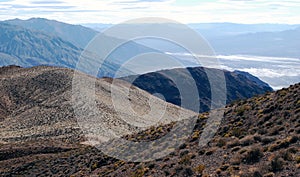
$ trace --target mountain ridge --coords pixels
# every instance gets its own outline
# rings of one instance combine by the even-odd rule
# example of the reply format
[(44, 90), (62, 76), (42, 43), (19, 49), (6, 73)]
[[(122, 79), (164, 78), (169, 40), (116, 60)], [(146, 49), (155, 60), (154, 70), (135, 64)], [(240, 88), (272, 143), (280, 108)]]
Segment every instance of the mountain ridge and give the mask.
[(99, 33), (89, 28), (79, 25), (74, 25), (57, 21), (55, 20), (50, 20), (43, 18), (31, 18), (26, 20), (15, 19), (3, 21), (6, 23), (21, 26), (25, 28), (37, 31), (41, 31), (49, 35), (49, 34), (57, 36), (68, 41), (69, 41), (75, 45), (80, 48), (85, 48), (85, 47), (89, 42), (91, 40)]
[[(177, 87), (172, 79), (176, 78), (176, 79), (184, 81), (186, 86), (187, 87), (194, 83), (195, 83), (198, 89), (199, 96), (200, 106), (198, 110), (201, 112), (209, 111), (211, 102), (210, 81), (208, 80), (206, 72), (209, 70), (213, 73), (216, 72), (220, 72), (224, 73), (226, 84), (227, 99), (226, 103), (229, 103), (235, 100), (247, 98), (273, 90), (270, 86), (257, 78), (248, 73), (235, 72), (231, 72), (224, 70), (220, 70), (211, 68), (197, 67), (189, 67), (185, 69), (183, 68), (172, 69), (168, 69), (139, 75), (135, 75), (119, 78), (127, 81), (132, 82), (132, 84), (152, 94), (157, 93), (162, 94), (165, 100), (176, 105), (181, 105), (181, 100), (186, 99), (181, 96)], [(185, 109), (190, 109), (195, 111), (195, 108), (186, 105)]]

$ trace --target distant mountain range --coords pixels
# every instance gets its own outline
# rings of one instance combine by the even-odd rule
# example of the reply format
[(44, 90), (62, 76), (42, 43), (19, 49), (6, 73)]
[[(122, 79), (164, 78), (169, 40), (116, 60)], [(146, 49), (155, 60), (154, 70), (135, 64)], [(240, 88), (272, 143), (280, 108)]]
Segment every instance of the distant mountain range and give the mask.
[[(299, 33), (300, 25), (276, 24), (246, 24), (224, 23), (196, 23), (192, 24), (187, 25), (206, 38), (216, 52), (217, 55), (239, 55), (243, 54), (248, 55), (264, 56), (277, 57), (300, 57), (300, 53), (298, 49), (300, 32)], [(176, 53), (182, 53), (185, 51), (178, 51), (174, 46), (170, 46), (162, 44), (156, 41), (145, 41), (141, 43), (149, 46), (158, 46), (159, 49), (168, 51)], [(96, 30), (101, 31), (108, 28), (113, 25), (105, 24), (83, 24)]]
[(277, 32), (258, 32), (254, 33), (242, 34), (231, 36), (230, 35), (226, 36), (221, 36), (214, 39), (209, 40), (209, 41), (218, 54), (229, 55), (235, 54), (254, 55), (263, 56), (286, 57), (291, 57), (298, 58), (300, 57), (300, 53), (297, 48), (300, 44), (300, 28), (298, 28)]
[(3, 22), (8, 24), (20, 26), (27, 29), (42, 32), (48, 35), (53, 35), (61, 38), (72, 43), (74, 45), (80, 48), (85, 48), (88, 43), (98, 34), (98, 32), (92, 29), (79, 25), (73, 25), (53, 20), (50, 20), (42, 18), (30, 18), (32, 19), (24, 20), (16, 19), (3, 21)]
[[(273, 90), (270, 86), (249, 73), (237, 71), (233, 72), (226, 71), (222, 71), (217, 69), (198, 67), (193, 67), (185, 69), (182, 68), (165, 70), (138, 75), (130, 76), (122, 78), (121, 79), (131, 82), (134, 85), (152, 94), (158, 93), (163, 95), (164, 99), (168, 102), (178, 105), (190, 110), (196, 111), (197, 109), (201, 112), (209, 111), (211, 106), (211, 87), (206, 72), (216, 73), (223, 72), (225, 77), (226, 83), (226, 102), (230, 103), (235, 100), (249, 98), (255, 95), (263, 94)], [(193, 83), (195, 83), (198, 89), (200, 106), (199, 109), (194, 107), (194, 104), (190, 105), (189, 104), (185, 105), (181, 104), (183, 100), (188, 100), (185, 96), (180, 93), (179, 89), (174, 80), (180, 81), (184, 82), (185, 88), (193, 88)]]
[[(50, 20), (37, 18), (39, 19), (19, 20), (13, 20), (2, 22), (0, 22), (0, 39), (2, 42), (0, 45), (0, 66), (17, 65), (24, 67), (29, 67), (42, 65), (59, 66), (75, 69), (84, 48), (88, 43), (97, 33), (89, 28), (77, 25), (72, 25)], [(131, 41), (130, 41), (115, 50), (103, 63), (97, 75), (99, 77), (113, 77), (120, 67), (123, 62), (139, 53), (155, 51), (152, 49)], [(99, 61), (103, 60), (96, 53), (85, 51), (83, 58), (85, 59), (85, 67), (80, 69), (88, 74), (94, 66), (99, 66)], [(122, 40), (110, 37), (106, 37), (112, 42), (117, 43), (122, 43)], [(123, 68), (124, 73), (130, 74), (131, 72)]]
[[(227, 23), (223, 23), (219, 22), (221, 23), (197, 23), (187, 24), (189, 27), (199, 32), (206, 37), (214, 37), (228, 35), (235, 35), (251, 33), (262, 32), (278, 32), (293, 29), (300, 27), (300, 24), (291, 25), (289, 24), (247, 24)], [(113, 24), (91, 23), (86, 23), (81, 25), (97, 30), (95, 31), (102, 31), (109, 28), (113, 26)]]
[[(48, 65), (69, 67), (71, 68), (75, 66), (81, 51), (82, 50), (71, 43), (56, 36), (46, 34), (42, 32), (38, 31), (34, 31), (20, 27), (20, 26), (11, 25), (4, 23), (0, 23), (0, 41), (1, 39), (0, 50), (1, 53), (0, 58), (0, 65), (6, 65), (13, 64), (22, 66), (27, 67), (39, 65)], [(9, 55), (9, 57), (6, 56)]]
[[(0, 45), (0, 65), (4, 66), (9, 65), (18, 65), (22, 67), (29, 67), (43, 65), (65, 67), (75, 69), (83, 49), (74, 44), (86, 45), (83, 41), (87, 41), (93, 36), (98, 33), (85, 27), (67, 24), (51, 20), (43, 19), (18, 20), (11, 20), (0, 23), (0, 39), (2, 42)], [(181, 80), (187, 80), (187, 83), (191, 83), (191, 79), (195, 80), (198, 85), (201, 107), (200, 112), (209, 110), (210, 104), (209, 82), (208, 82), (205, 74), (201, 68), (191, 68), (187, 69), (192, 73), (192, 79), (181, 73), (182, 69), (169, 70), (141, 75), (133, 84), (151, 93), (159, 92), (163, 94), (168, 102), (178, 105), (180, 105), (180, 98), (177, 92), (178, 90), (168, 78), (163, 77), (162, 73), (166, 72), (170, 72), (174, 75), (179, 75)], [(254, 95), (273, 90), (265, 83), (247, 73), (233, 73), (225, 71), (228, 92), (227, 99), (227, 103), (237, 99), (248, 98)], [(119, 71), (121, 65), (130, 58), (140, 53), (155, 52), (158, 51), (132, 41), (130, 41), (125, 45), (120, 47), (113, 53), (109, 57), (103, 64), (97, 75), (99, 77), (114, 77), (116, 72)], [(92, 69), (99, 64), (97, 54), (87, 51), (84, 56), (86, 61), (81, 71), (89, 74)], [(118, 43), (123, 42), (122, 39), (107, 37), (113, 43)], [(125, 68), (122, 71), (124, 76), (135, 74)], [(72, 31), (72, 35), (69, 36), (68, 30)], [(159, 85), (165, 82), (169, 84)], [(191, 109), (189, 106), (185, 108)]]
[(300, 24), (291, 25), (289, 24), (246, 24), (226, 23), (196, 23), (192, 24), (189, 24), (189, 26), (197, 31), (206, 37), (211, 38), (223, 36), (233, 36), (252, 33), (269, 32), (278, 32), (290, 30), (300, 27)]
[[(33, 18), (28, 20), (21, 20), (17, 19), (0, 22), (0, 38), (2, 42), (0, 45), (0, 66), (17, 65), (24, 67), (29, 67), (41, 65), (61, 66), (74, 69), (82, 53), (83, 49), (98, 32), (92, 29), (83, 26), (67, 24), (53, 20), (49, 20), (40, 18)], [(251, 54), (288, 57), (286, 56), (298, 57), (299, 36), (299, 29), (298, 25), (276, 25), (268, 24), (248, 25), (225, 23), (215, 24), (191, 24), (192, 27), (201, 33), (202, 32), (209, 41), (217, 53), (232, 54)], [(171, 53), (182, 52), (178, 48), (161, 41), (146, 40), (142, 41), (129, 41), (115, 50), (105, 61), (97, 74), (91, 72), (92, 68), (99, 65), (99, 61), (103, 60), (94, 53), (87, 51), (85, 56), (86, 62), (84, 68), (80, 68), (84, 72), (102, 77), (115, 77), (116, 71), (120, 70), (121, 65), (125, 63), (130, 58), (139, 54), (155, 52), (162, 53), (168, 51)], [(191, 61), (177, 56), (178, 61), (186, 66), (196, 66)], [(121, 68), (122, 77), (123, 76), (136, 74), (128, 68)], [(145, 62), (133, 67), (143, 71), (149, 63)], [(114, 43), (121, 43), (125, 41), (111, 37), (106, 38)], [(247, 61), (236, 61), (234, 65), (243, 62), (243, 68), (248, 68)], [(158, 66), (153, 70), (149, 70), (149, 72), (164, 69)], [(236, 68), (229, 64), (228, 67)], [(295, 79), (286, 83), (291, 83)]]

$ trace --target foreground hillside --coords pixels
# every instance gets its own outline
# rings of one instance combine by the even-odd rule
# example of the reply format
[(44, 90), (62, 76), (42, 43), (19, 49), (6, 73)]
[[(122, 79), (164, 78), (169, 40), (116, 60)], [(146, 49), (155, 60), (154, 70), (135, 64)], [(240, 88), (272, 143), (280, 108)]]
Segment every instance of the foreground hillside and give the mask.
[[(75, 115), (74, 110), (78, 105), (73, 104), (72, 97), (75, 93), (72, 90), (72, 82), (74, 71), (69, 69), (53, 67), (45, 67), (23, 68), (14, 66), (0, 68), (0, 119), (1, 123), (0, 128), (0, 143), (20, 142), (30, 140), (51, 139), (55, 139), (63, 141), (80, 142), (81, 133), (77, 121), (81, 120), (81, 116), (85, 117), (89, 116), (89, 103), (84, 103), (77, 109), (87, 109), (86, 113), (79, 115)], [(112, 81), (111, 79), (96, 79), (81, 73), (76, 73), (86, 81), (95, 81), (95, 91), (89, 88), (88, 92), (96, 94), (89, 95), (97, 102), (96, 109), (99, 109), (98, 117), (106, 120), (98, 123), (105, 125), (119, 133), (119, 136), (135, 132), (145, 128), (131, 125), (117, 116), (121, 114), (136, 120), (143, 120), (141, 114), (149, 110), (148, 99), (153, 98), (153, 103), (158, 110), (152, 112), (154, 116), (160, 115), (159, 111), (166, 106), (166, 112), (160, 121), (165, 122), (169, 122), (175, 120), (175, 116), (181, 108), (167, 103), (137, 88), (132, 88), (130, 93), (129, 102), (136, 111), (136, 114), (120, 109), (115, 111), (114, 106), (122, 101), (120, 97), (115, 99), (113, 104), (111, 98), (110, 88)], [(113, 85), (116, 90), (116, 94), (123, 92), (129, 86), (126, 82), (115, 80), (117, 84)], [(189, 117), (197, 114), (183, 109), (183, 116)], [(148, 120), (152, 124), (157, 120)]]
[[(109, 157), (94, 147), (82, 144), (85, 139), (78, 128), (70, 104), (70, 83), (73, 72), (65, 69), (46, 67), (41, 67), (26, 69), (15, 67), (1, 68), (0, 73), (1, 84), (0, 91), (1, 136), (0, 143), (0, 176), (110, 176), (220, 176), (299, 176), (300, 162), (299, 142), (300, 126), (300, 83), (285, 89), (230, 104), (225, 109), (224, 118), (214, 138), (205, 147), (199, 148), (198, 139), (209, 117), (207, 113), (199, 114), (193, 133), (189, 139), (177, 149), (166, 157), (145, 163), (139, 163), (127, 162)], [(174, 126), (174, 122), (163, 126), (153, 126), (146, 130), (135, 134), (138, 130), (134, 127), (128, 127), (116, 120), (117, 126), (114, 128), (123, 130), (124, 135), (129, 132), (134, 134), (125, 136), (125, 138), (134, 141), (147, 141), (159, 138), (170, 130)], [(110, 83), (108, 79), (98, 79), (100, 97), (96, 99), (105, 105), (100, 108), (106, 113), (110, 108), (110, 103), (102, 101), (106, 94), (105, 89)], [(141, 103), (137, 109), (145, 109), (143, 100), (147, 93), (139, 89), (138, 93), (132, 96), (132, 104)], [(178, 107), (170, 105), (169, 115), (175, 114)], [(116, 118), (114, 113), (108, 112), (111, 122)]]

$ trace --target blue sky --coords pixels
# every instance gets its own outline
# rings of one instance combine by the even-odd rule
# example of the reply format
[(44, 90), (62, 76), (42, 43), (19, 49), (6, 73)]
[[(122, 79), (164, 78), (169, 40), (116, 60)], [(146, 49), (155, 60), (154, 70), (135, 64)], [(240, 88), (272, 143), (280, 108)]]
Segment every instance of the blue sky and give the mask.
[(275, 23), (296, 24), (300, 23), (300, 0), (52, 0), (0, 0), (0, 19), (3, 20), (15, 18), (26, 19), (33, 17), (40, 17), (62, 21), (75, 24), (84, 23), (118, 23), (135, 18), (148, 17), (163, 17), (178, 21), (182, 23), (222, 22), (245, 23)]

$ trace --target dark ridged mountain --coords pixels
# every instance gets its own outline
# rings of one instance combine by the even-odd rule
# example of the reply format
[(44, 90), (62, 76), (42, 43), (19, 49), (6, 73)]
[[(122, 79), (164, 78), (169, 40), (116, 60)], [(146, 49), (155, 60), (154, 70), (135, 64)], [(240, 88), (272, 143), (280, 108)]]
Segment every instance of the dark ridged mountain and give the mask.
[[(195, 82), (198, 89), (200, 106), (200, 112), (209, 111), (211, 102), (210, 103), (211, 96), (210, 87), (210, 83), (207, 77), (205, 70), (209, 70), (213, 73), (215, 71), (221, 71), (215, 69), (199, 67), (191, 67), (193, 68), (181, 69), (182, 68), (176, 69), (165, 70), (154, 72), (148, 73), (140, 75), (130, 76), (122, 78), (123, 80), (130, 81), (135, 80), (132, 84), (152, 94), (155, 93), (159, 93), (163, 95), (166, 101), (177, 105), (181, 105), (181, 100), (186, 98), (182, 98), (176, 85), (171, 78), (176, 78), (183, 81), (187, 88)], [(227, 104), (235, 100), (249, 98), (255, 95), (259, 95), (272, 90), (272, 88), (262, 81), (248, 73), (235, 71), (236, 72), (223, 71), (225, 76), (227, 92)], [(195, 110), (191, 107), (185, 107), (185, 108)], [(188, 75), (187, 71), (190, 73)]]
[(242, 75), (246, 77), (248, 79), (252, 81), (262, 88), (268, 89), (266, 88), (270, 87), (268, 84), (260, 80), (258, 77), (254, 76), (247, 72), (243, 71), (235, 70), (234, 73), (238, 75)]

